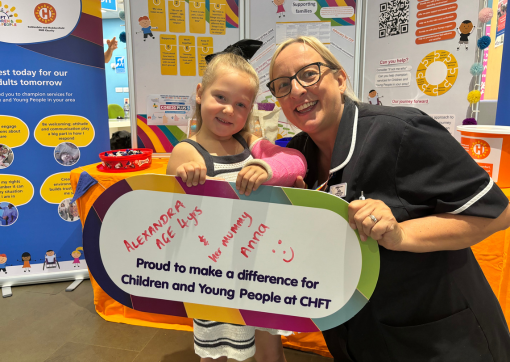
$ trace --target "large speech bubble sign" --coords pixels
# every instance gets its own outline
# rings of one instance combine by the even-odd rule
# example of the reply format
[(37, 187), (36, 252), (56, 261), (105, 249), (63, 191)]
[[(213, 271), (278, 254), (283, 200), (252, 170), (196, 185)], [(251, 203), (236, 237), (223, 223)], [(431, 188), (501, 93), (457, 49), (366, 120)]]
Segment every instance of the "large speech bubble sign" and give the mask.
[(142, 175), (122, 180), (105, 191), (95, 202), (87, 217), (84, 230), (84, 246), (90, 271), (106, 293), (119, 302), (135, 310), (240, 324), (307, 332), (330, 329), (350, 319), (364, 306), (374, 291), (379, 271), (379, 253), (377, 243), (371, 239), (363, 243), (347, 223), (348, 204), (335, 196), (315, 191), (264, 186), (248, 197), (237, 194), (234, 183), (207, 181), (204, 185), (189, 188), (174, 176)]
[(4, 23), (0, 36), (0, 42), (19, 44), (24, 44), (46, 42), (56, 40), (64, 37), (70, 34), (76, 26), (80, 18), (81, 12), (81, 1), (57, 0), (46, 2), (39, 0), (10, 1), (2, 1), (2, 8), (0, 12), (0, 18)]
[(94, 138), (95, 132), (93, 125), (87, 118), (75, 115), (52, 115), (41, 120), (36, 127), (34, 132), (34, 136), (41, 145), (49, 147), (55, 147), (64, 142), (70, 142), (79, 147), (84, 147), (89, 145)]
[(26, 204), (32, 200), (34, 193), (34, 188), (31, 182), (23, 176), (7, 174), (0, 174), (0, 200), (5, 201), (11, 203), (16, 206), (20, 206)]
[(5, 144), (11, 148), (19, 147), (26, 143), (29, 137), (30, 133), (29, 129), (25, 122), (20, 119), (16, 117), (4, 115), (0, 115), (0, 144)]
[(43, 199), (48, 203), (57, 204), (63, 201), (64, 199), (73, 197), (73, 192), (72, 187), (70, 181), (70, 172), (61, 172), (49, 176), (45, 180), (41, 186), (40, 190), (40, 194)]

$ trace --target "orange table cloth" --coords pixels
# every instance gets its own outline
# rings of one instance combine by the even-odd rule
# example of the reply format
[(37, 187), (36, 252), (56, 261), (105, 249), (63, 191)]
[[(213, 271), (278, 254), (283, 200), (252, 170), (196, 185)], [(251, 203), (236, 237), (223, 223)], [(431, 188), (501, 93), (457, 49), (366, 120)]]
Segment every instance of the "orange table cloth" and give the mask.
[[(90, 278), (94, 293), (94, 301), (96, 312), (107, 321), (143, 326), (188, 331), (193, 331), (193, 324), (192, 319), (136, 311), (119, 303), (107, 295), (95, 281), (91, 274)], [(151, 167), (142, 171), (122, 173), (108, 173), (100, 172), (96, 166), (100, 163), (80, 167), (71, 171), (71, 184), (74, 192), (81, 174), (84, 170), (99, 182), (90, 188), (77, 202), (81, 222), (83, 227), (89, 211), (96, 199), (109, 187), (115, 183), (126, 178), (142, 174), (165, 174), (168, 159), (153, 158)], [(316, 353), (325, 356), (331, 357), (321, 333), (301, 333), (287, 337), (281, 336), (284, 346), (304, 351)]]
[[(497, 233), (472, 247), (474, 253), (486, 277), (501, 305), (508, 324), (510, 320), (510, 261), (508, 257), (510, 250), (510, 228)], [(94, 302), (97, 313), (106, 320), (114, 322), (143, 326), (179, 330), (192, 331), (192, 319), (186, 318), (141, 312), (128, 308), (109, 297), (95, 281), (91, 275), (90, 277), (94, 292)], [(77, 202), (81, 221), (83, 226), (89, 210), (95, 201), (108, 187), (125, 178), (137, 175), (150, 173), (165, 174), (168, 159), (160, 159), (154, 158), (150, 168), (142, 171), (123, 173), (104, 173), (97, 170), (96, 164), (81, 167), (71, 171), (71, 183), (74, 191), (77, 185), (80, 173), (84, 171), (88, 172), (98, 183), (90, 188)], [(284, 346), (331, 357), (321, 333), (302, 333), (282, 338)], [(502, 189), (506, 196), (510, 198), (510, 188)]]

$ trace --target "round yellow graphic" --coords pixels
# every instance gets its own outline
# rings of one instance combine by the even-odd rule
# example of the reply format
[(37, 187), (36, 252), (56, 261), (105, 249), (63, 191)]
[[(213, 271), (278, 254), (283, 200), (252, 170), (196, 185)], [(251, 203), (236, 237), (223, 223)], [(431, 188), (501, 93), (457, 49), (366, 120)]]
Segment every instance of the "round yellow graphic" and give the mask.
[[(417, 69), (416, 76), (417, 85), (420, 90), (427, 95), (432, 96), (439, 96), (449, 91), (457, 79), (458, 73), (458, 62), (451, 52), (443, 50), (437, 50), (430, 53), (422, 59)], [(442, 62), (446, 67), (446, 77), (438, 84), (430, 84), (427, 80), (426, 73), (428, 68), (436, 62)]]

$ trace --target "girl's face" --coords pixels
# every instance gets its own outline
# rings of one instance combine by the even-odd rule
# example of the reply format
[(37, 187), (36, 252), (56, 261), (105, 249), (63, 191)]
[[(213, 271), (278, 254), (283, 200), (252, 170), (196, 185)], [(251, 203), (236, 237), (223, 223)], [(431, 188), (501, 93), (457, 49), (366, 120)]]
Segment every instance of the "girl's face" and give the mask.
[(73, 253), (71, 254), (73, 258), (79, 258), (81, 255), (82, 254), (78, 251), (73, 251), (75, 252), (71, 252)]
[(206, 130), (219, 139), (229, 138), (234, 134), (242, 130), (249, 116), (256, 94), (256, 90), (249, 75), (243, 72), (231, 69), (219, 68), (213, 82), (204, 90), (200, 83), (197, 87), (197, 93), (196, 100), (197, 104), (201, 104), (201, 114), (203, 122), (201, 130)]
[[(331, 126), (338, 123), (341, 117), (343, 109), (342, 95), (346, 88), (346, 79), (345, 72), (341, 71), (335, 72), (321, 65), (321, 79), (315, 84), (304, 89), (296, 80), (292, 80), (292, 88), (290, 94), (278, 99), (285, 115), (288, 120), (303, 131), (312, 134), (323, 131), (329, 131)], [(291, 77), (304, 67), (312, 63), (319, 62), (326, 63), (319, 53), (304, 43), (293, 43), (285, 48), (277, 57), (273, 67), (271, 80), (281, 77)]]
[(21, 258), (23, 259), (21, 260), (26, 261), (30, 261), (31, 257), (32, 256), (25, 256)]

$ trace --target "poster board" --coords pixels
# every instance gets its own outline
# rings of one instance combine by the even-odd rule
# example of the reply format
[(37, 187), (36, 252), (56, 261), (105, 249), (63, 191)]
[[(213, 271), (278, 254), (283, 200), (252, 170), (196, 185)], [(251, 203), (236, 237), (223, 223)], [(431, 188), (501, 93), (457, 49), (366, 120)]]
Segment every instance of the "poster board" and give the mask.
[[(117, 182), (97, 199), (87, 217), (84, 229), (85, 250), (90, 256), (89, 267), (94, 278), (106, 293), (124, 305), (139, 311), (213, 320), (231, 323), (306, 332), (330, 329), (350, 319), (364, 306), (374, 291), (379, 271), (379, 254), (377, 242), (371, 239), (361, 243), (358, 234), (347, 225), (348, 203), (334, 195), (308, 190), (262, 186), (248, 197), (237, 193), (234, 182), (208, 181), (203, 185), (188, 188), (178, 177), (162, 175), (139, 175)], [(133, 219), (132, 206), (145, 211)]]
[(131, 59), (128, 63), (130, 76), (130, 85), (134, 98), (131, 102), (131, 122), (137, 126), (131, 128), (137, 132), (133, 144), (139, 147), (150, 148), (156, 153), (169, 153), (177, 143), (186, 137), (188, 122), (193, 115), (194, 93), (205, 68), (204, 56), (223, 50), (229, 45), (240, 40), (240, 9), (239, 0), (183, 0), (177, 1), (155, 0), (139, 0), (126, 3), (128, 42), (128, 48)]
[[(405, 106), (416, 107), (430, 115), (450, 131), (453, 136), (460, 140), (460, 133), (455, 129), (467, 117), (471, 117), (470, 106), (467, 97), (472, 80), (470, 69), (478, 49), (476, 42), (481, 33), (478, 27), (479, 0), (450, 1), (388, 0), (378, 0), (370, 3), (366, 13), (365, 52), (364, 72), (362, 92), (362, 101), (389, 106)], [(464, 21), (470, 21), (474, 29), (468, 24), (462, 25)]]
[(73, 194), (70, 182), (70, 169), (97, 162), (99, 152), (109, 149), (101, 12), (101, 0), (53, 0), (51, 4), (33, 0), (3, 0), (0, 15), (0, 50), (2, 57), (0, 68), (0, 145), (1, 150), (0, 181), (0, 227), (2, 238), (0, 245), (0, 287), (89, 277), (82, 247), (81, 225), (76, 205), (70, 202)]

